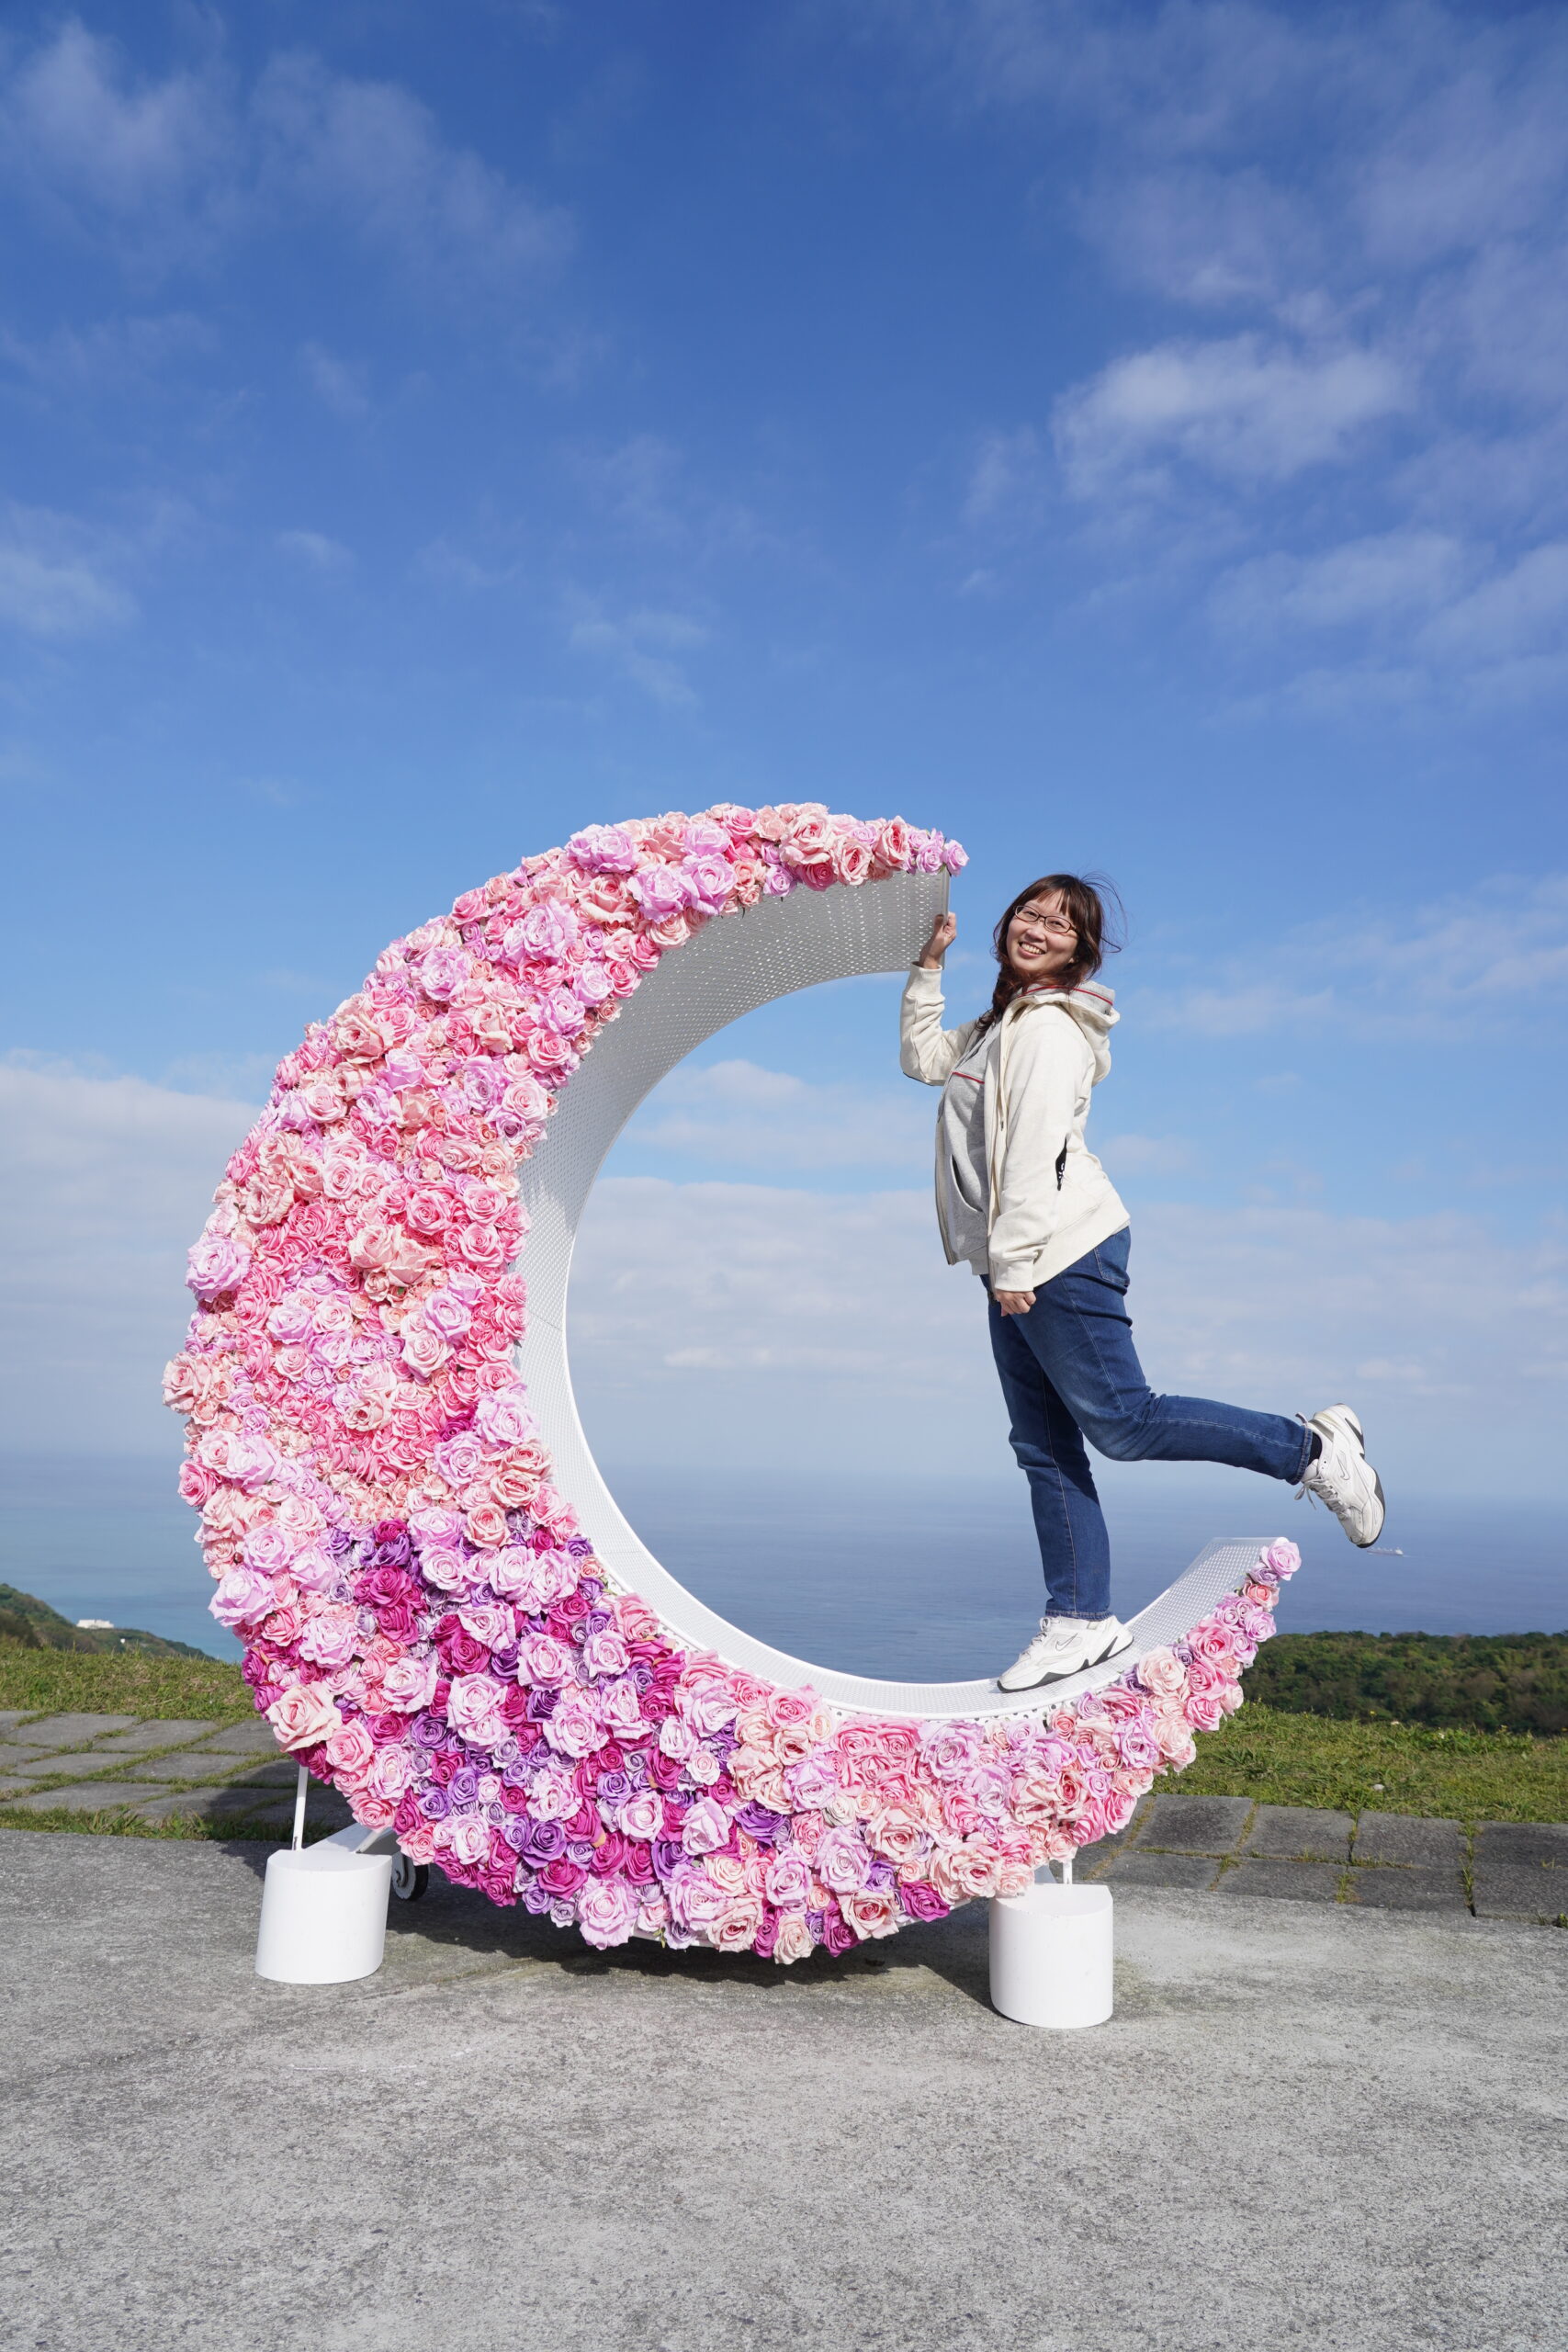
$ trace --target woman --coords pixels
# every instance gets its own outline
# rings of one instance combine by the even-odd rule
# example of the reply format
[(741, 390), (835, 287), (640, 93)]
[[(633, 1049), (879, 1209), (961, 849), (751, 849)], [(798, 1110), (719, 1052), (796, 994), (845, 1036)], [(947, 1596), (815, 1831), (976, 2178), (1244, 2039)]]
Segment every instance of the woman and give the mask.
[(1105, 913), (1099, 894), (1080, 877), (1055, 874), (1032, 883), (1009, 906), (993, 935), (999, 973), (990, 1008), (979, 1020), (944, 1031), (941, 967), (958, 928), (951, 913), (939, 918), (904, 990), (900, 1065), (907, 1075), (943, 1089), (937, 1124), (936, 1207), (948, 1262), (967, 1262), (987, 1285), (992, 1350), (1011, 1419), (1010, 1442), (1030, 1484), (1048, 1605), (1038, 1634), (998, 1681), (1008, 1691), (1045, 1684), (1116, 1656), (1133, 1637), (1111, 1611), (1109, 1541), (1083, 1440), (1111, 1459), (1205, 1460), (1250, 1468), (1321, 1498), (1358, 1546), (1375, 1544), (1385, 1515), (1382, 1486), (1366, 1459), (1359, 1420), (1342, 1404), (1296, 1419), (1150, 1391), (1135, 1356), (1127, 1304), (1129, 1216), (1083, 1136), (1092, 1090), (1110, 1071), (1109, 1032), (1117, 1020), (1111, 990), (1091, 983), (1105, 953)]

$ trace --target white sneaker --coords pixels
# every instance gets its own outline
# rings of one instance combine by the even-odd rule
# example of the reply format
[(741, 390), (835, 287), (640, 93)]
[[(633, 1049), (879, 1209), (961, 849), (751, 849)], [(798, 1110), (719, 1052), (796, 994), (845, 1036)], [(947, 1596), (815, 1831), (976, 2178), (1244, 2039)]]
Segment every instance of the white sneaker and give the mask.
[(1306, 1425), (1322, 1439), (1322, 1452), (1303, 1472), (1302, 1492), (1323, 1500), (1337, 1517), (1350, 1541), (1362, 1549), (1375, 1544), (1385, 1522), (1385, 1502), (1381, 1482), (1366, 1457), (1362, 1428), (1356, 1414), (1345, 1405), (1335, 1405), (1314, 1415)]
[(1113, 1616), (1094, 1620), (1046, 1616), (1041, 1620), (1041, 1629), (1012, 1666), (998, 1677), (998, 1688), (1010, 1691), (1026, 1690), (1062, 1679), (1103, 1662), (1132, 1645), (1133, 1634)]

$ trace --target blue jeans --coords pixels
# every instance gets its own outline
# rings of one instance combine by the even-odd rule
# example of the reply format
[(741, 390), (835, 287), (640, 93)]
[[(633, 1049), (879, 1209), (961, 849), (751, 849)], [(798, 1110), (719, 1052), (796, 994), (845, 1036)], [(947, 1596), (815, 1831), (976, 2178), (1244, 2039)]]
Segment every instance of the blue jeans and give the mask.
[(1126, 1306), (1130, 1234), (1125, 1228), (1041, 1287), (1031, 1311), (1005, 1318), (992, 1298), (988, 1308), (992, 1349), (1010, 1418), (1010, 1442), (1029, 1484), (1051, 1615), (1098, 1619), (1111, 1613), (1110, 1542), (1083, 1440), (1111, 1460), (1206, 1461), (1247, 1468), (1288, 1483), (1299, 1482), (1309, 1458), (1310, 1434), (1301, 1421), (1201, 1399), (1156, 1395), (1149, 1389), (1134, 1351)]

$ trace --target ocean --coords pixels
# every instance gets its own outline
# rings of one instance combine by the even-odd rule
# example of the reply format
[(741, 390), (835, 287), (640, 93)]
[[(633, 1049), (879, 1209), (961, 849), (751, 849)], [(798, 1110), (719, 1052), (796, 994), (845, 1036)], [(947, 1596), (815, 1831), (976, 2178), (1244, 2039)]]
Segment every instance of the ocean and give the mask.
[[(706, 1602), (758, 1637), (797, 1656), (844, 1670), (900, 1679), (964, 1679), (994, 1673), (1021, 1647), (1043, 1603), (1022, 1480), (851, 1480), (816, 1476), (808, 1466), (687, 1476), (625, 1464), (605, 1473), (619, 1503), (653, 1553)], [(1258, 1478), (1149, 1465), (1107, 1474), (1101, 1485), (1115, 1546), (1114, 1605), (1124, 1617), (1147, 1603), (1213, 1536), (1289, 1533), (1302, 1547), (1304, 1565), (1280, 1602), (1280, 1628), (1495, 1633), (1568, 1630), (1568, 1510), (1418, 1498), (1393, 1508), (1379, 1551), (1355, 1552), (1325, 1512)], [(240, 1647), (206, 1612), (209, 1580), (192, 1537), (197, 1520), (175, 1494), (173, 1463), (142, 1458), (52, 1459), (0, 1456), (0, 1579), (34, 1593), (71, 1618), (105, 1617), (235, 1657)]]

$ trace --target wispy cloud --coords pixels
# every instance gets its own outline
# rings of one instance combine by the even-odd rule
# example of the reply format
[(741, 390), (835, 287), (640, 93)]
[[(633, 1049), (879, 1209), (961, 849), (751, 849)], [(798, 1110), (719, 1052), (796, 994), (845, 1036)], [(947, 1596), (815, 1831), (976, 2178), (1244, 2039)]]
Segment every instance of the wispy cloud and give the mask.
[(164, 1436), (159, 1386), (162, 1363), (177, 1344), (190, 1307), (183, 1285), (185, 1250), (199, 1229), (226, 1158), (256, 1116), (246, 1102), (178, 1091), (132, 1077), (99, 1077), (36, 1056), (15, 1054), (0, 1061), (0, 1187), (7, 1205), (0, 1228), (0, 1308), (11, 1341), (0, 1364), (0, 1401), (10, 1446), (56, 1448), (66, 1442), (92, 1451), (155, 1445)]
[(1349, 916), (1295, 930), (1197, 986), (1177, 986), (1139, 999), (1140, 1018), (1221, 1037), (1349, 1024), (1363, 1036), (1461, 1035), (1483, 1021), (1528, 1022), (1568, 994), (1568, 875), (1495, 876), (1403, 921), (1386, 916)]
[(0, 167), (47, 220), (76, 236), (109, 246), (139, 279), (206, 260), (241, 233), (257, 233), (302, 215), (346, 236), (417, 278), (426, 296), (515, 295), (562, 259), (572, 243), (572, 221), (564, 209), (540, 201), (478, 153), (445, 139), (431, 109), (398, 85), (337, 74), (305, 51), (272, 56), (248, 88), (215, 51), (161, 77), (137, 74), (118, 44), (73, 17), (0, 71)]
[(125, 559), (124, 544), (73, 518), (46, 510), (12, 505), (0, 525), (0, 620), (37, 639), (61, 640), (87, 636), (123, 626), (136, 616), (136, 601), (116, 574)]
[(569, 625), (569, 642), (573, 650), (596, 657), (654, 701), (669, 708), (694, 708), (699, 699), (678, 657), (691, 654), (708, 643), (710, 629), (689, 615), (654, 608), (636, 610), (615, 619), (592, 604), (584, 604)]
[(351, 550), (331, 537), (310, 529), (294, 528), (276, 533), (275, 542), (280, 551), (321, 574), (340, 572), (351, 566), (354, 559)]
[(1077, 496), (1090, 497), (1129, 488), (1146, 495), (1164, 487), (1168, 469), (1179, 463), (1242, 482), (1287, 481), (1308, 468), (1344, 458), (1363, 428), (1408, 406), (1410, 395), (1401, 369), (1386, 356), (1366, 349), (1307, 350), (1251, 333), (1216, 341), (1168, 343), (1114, 362), (1089, 384), (1066, 396), (1056, 410), (1055, 435), (1067, 486)]
[[(1094, 139), (1076, 191), (1076, 220), (1105, 269), (1158, 304), (1149, 326), (1057, 394), (1049, 414), (1051, 466), (1020, 485), (1020, 464), (1043, 447), (1044, 417), (994, 427), (964, 490), (964, 522), (980, 537), (1027, 519), (1057, 540), (1077, 523), (1089, 564), (1190, 597), (1202, 573), (1237, 678), (1307, 707), (1440, 705), (1559, 691), (1568, 684), (1561, 554), (1568, 530), (1568, 25), (1549, 11), (1483, 17), (1421, 0), (1337, 17), (1230, 1), (1083, 10), (1051, 0), (945, 0), (878, 18), (943, 104), (1048, 119)], [(1366, 624), (1369, 641), (1327, 643), (1322, 632)], [(1171, 308), (1194, 314), (1198, 332), (1170, 332)]]
[[(572, 1294), (573, 1362), (590, 1434), (660, 1426), (673, 1461), (697, 1467), (718, 1456), (843, 1467), (872, 1461), (891, 1471), (929, 1466), (934, 1443), (946, 1460), (1004, 1471), (1006, 1426), (987, 1343), (982, 1295), (972, 1275), (942, 1264), (927, 1193), (902, 1191), (856, 1196), (755, 1185), (606, 1179), (594, 1192), (579, 1244)], [(1479, 1219), (1450, 1216), (1400, 1220), (1337, 1216), (1316, 1206), (1202, 1208), (1154, 1205), (1140, 1212), (1134, 1260), (1139, 1348), (1156, 1386), (1292, 1413), (1348, 1395), (1366, 1415), (1386, 1476), (1450, 1491), (1463, 1480), (1446, 1437), (1460, 1410), (1475, 1440), (1523, 1471), (1552, 1441), (1568, 1374), (1568, 1252), (1547, 1240), (1506, 1246)]]
[(933, 1098), (907, 1084), (897, 1091), (815, 1082), (738, 1057), (697, 1068), (682, 1068), (664, 1081), (626, 1133), (628, 1145), (699, 1159), (716, 1168), (761, 1167), (806, 1170), (898, 1167), (906, 1171), (921, 1165), (929, 1155)]

